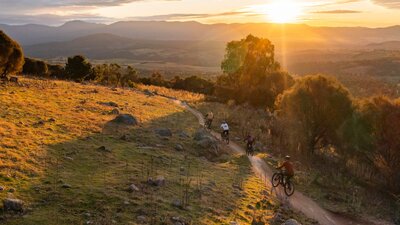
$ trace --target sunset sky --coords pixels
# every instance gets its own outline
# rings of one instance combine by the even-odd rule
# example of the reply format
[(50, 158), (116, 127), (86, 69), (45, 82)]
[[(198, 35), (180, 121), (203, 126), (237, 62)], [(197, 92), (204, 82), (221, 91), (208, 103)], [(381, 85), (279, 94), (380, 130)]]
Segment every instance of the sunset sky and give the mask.
[(19, 24), (34, 23), (52, 25), (59, 25), (70, 20), (82, 20), (103, 23), (110, 23), (123, 20), (155, 20), (178, 21), (196, 21), (204, 23), (235, 23), (258, 22), (285, 23), (302, 23), (317, 26), (355, 26), (382, 27), (400, 24), (400, 0), (0, 0), (0, 23), (13, 24)]

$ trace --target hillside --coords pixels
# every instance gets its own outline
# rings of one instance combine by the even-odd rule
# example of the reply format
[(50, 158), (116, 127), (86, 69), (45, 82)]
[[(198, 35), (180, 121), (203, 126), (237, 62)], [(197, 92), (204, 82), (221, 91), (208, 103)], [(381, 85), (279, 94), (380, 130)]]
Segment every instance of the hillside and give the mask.
[(290, 24), (282, 25), (263, 23), (227, 24), (203, 24), (196, 22), (175, 22), (153, 21), (124, 21), (113, 23), (109, 25), (89, 23), (81, 21), (71, 21), (61, 26), (55, 27), (31, 24), (15, 26), (0, 24), (0, 29), (3, 30), (23, 45), (30, 45), (58, 41), (66, 41), (91, 34), (108, 33), (120, 36), (137, 39), (164, 40), (187, 40), (210, 41), (229, 41), (235, 39), (241, 38), (246, 35), (251, 34), (262, 37), (266, 37), (279, 44), (284, 36), (287, 42), (282, 44), (291, 48), (298, 48), (303, 49), (312, 48), (318, 45), (322, 47), (354, 46), (378, 42), (398, 40), (400, 33), (400, 26), (381, 28), (345, 27), (347, 28), (335, 27), (316, 27), (300, 24)]
[[(245, 157), (228, 154), (222, 145), (217, 155), (198, 145), (191, 137), (199, 127), (196, 118), (182, 108), (162, 97), (146, 95), (137, 90), (117, 89), (59, 81), (21, 79), (21, 85), (1, 86), (0, 93), (0, 132), (1, 166), (0, 179), (1, 185), (0, 198), (18, 198), (25, 202), (23, 215), (2, 211), (0, 218), (1, 224), (173, 224), (179, 221), (186, 224), (225, 224), (235, 221), (244, 225), (261, 215), (272, 224), (279, 224), (292, 216), (304, 224), (313, 224), (301, 215), (290, 210), (266, 191), (262, 181), (254, 176)], [(116, 112), (134, 115), (140, 124), (136, 126), (119, 125), (109, 121), (116, 117)], [(165, 179), (160, 185), (147, 184), (150, 177), (154, 180)], [(166, 129), (172, 131), (172, 136), (165, 135)], [(186, 99), (191, 100), (191, 96), (186, 93)], [(182, 199), (186, 199), (187, 204), (182, 204)]]
[(29, 57), (44, 58), (48, 59), (57, 58), (61, 58), (73, 55), (80, 54), (84, 55), (92, 59), (100, 60), (113, 59), (123, 59), (132, 62), (136, 61), (161, 62), (167, 62), (186, 65), (198, 66), (217, 67), (224, 54), (225, 43), (213, 41), (176, 41), (154, 40), (138, 40), (105, 33), (106, 34), (95, 34), (82, 37), (70, 41), (62, 42), (54, 42), (23, 47), (25, 52)]

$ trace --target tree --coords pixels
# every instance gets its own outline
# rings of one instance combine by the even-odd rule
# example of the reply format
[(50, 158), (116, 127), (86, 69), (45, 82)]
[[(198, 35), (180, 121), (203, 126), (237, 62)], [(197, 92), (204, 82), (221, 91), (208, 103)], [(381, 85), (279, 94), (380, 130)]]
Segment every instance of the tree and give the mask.
[(75, 80), (88, 80), (93, 79), (92, 66), (87, 60), (84, 56), (78, 55), (77, 56), (71, 57), (68, 58), (67, 63), (65, 67), (65, 70), (69, 78)]
[(341, 127), (352, 115), (353, 109), (352, 99), (348, 91), (335, 79), (329, 77), (318, 75), (313, 76), (307, 76), (299, 79), (293, 87), (285, 92), (277, 101), (277, 107), (279, 111), (279, 116), (288, 124), (288, 133), (292, 133), (296, 132), (297, 141), (303, 143), (306, 153), (314, 154), (318, 151), (329, 145), (334, 145), (338, 143), (338, 131)]
[(0, 29), (0, 78), (5, 78), (8, 74), (13, 73), (17, 73), (21, 71), (23, 66), (24, 62), (23, 52), (22, 49), (18, 43), (9, 37), (2, 31)]
[(48, 68), (47, 64), (43, 61), (33, 59), (29, 58), (25, 58), (25, 62), (23, 68), (23, 73), (26, 74), (38, 76), (44, 76), (48, 74)]
[[(276, 97), (293, 84), (293, 78), (287, 73), (282, 71), (279, 63), (275, 61), (274, 46), (268, 39), (260, 38), (250, 35), (239, 41), (232, 41), (227, 44), (225, 57), (221, 64), (221, 68), (224, 74), (217, 79), (217, 85), (225, 89), (233, 89), (234, 96), (230, 96), (240, 103), (248, 102), (255, 106), (265, 106), (272, 107), (275, 101)], [(218, 89), (216, 93), (221, 93)]]
[(131, 87), (135, 84), (133, 83), (137, 83), (139, 79), (138, 74), (139, 74), (137, 70), (134, 68), (130, 66), (128, 66), (123, 74), (121, 81), (121, 85), (124, 86), (129, 86)]
[(400, 171), (400, 100), (395, 101), (381, 96), (365, 100), (360, 103), (359, 110), (362, 119), (367, 123), (368, 133), (366, 134), (369, 139), (370, 145), (363, 151), (366, 152), (368, 157), (375, 166), (384, 177), (389, 187), (398, 194), (400, 194), (400, 175), (398, 171)]

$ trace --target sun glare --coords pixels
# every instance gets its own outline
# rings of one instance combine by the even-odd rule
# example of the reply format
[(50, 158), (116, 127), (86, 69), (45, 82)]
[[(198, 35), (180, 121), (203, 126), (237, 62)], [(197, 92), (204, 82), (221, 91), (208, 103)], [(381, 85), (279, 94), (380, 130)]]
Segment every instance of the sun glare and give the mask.
[(301, 4), (300, 4), (294, 0), (276, 0), (275, 2), (262, 6), (261, 9), (262, 13), (267, 17), (269, 21), (276, 23), (289, 23), (298, 22), (300, 17), (301, 16), (303, 12), (303, 8)]

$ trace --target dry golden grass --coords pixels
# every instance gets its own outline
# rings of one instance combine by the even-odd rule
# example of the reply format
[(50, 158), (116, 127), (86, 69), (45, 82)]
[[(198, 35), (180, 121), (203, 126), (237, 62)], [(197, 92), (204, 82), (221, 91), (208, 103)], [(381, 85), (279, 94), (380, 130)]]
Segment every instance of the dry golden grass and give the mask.
[(163, 87), (155, 86), (142, 85), (138, 85), (138, 89), (143, 90), (150, 90), (150, 91), (161, 95), (166, 96), (188, 102), (193, 103), (197, 102), (201, 102), (205, 100), (205, 96), (202, 94), (195, 93), (182, 90), (176, 90)]
[[(197, 149), (191, 137), (183, 138), (178, 135), (181, 131), (192, 134), (199, 126), (195, 117), (165, 98), (158, 96), (149, 97), (138, 91), (121, 89), (113, 90), (106, 87), (76, 84), (71, 82), (21, 79), (23, 86), (9, 86), (0, 88), (0, 186), (6, 187), (0, 194), (0, 199), (12, 195), (25, 201), (27, 205), (27, 214), (23, 216), (6, 213), (0, 214), (3, 224), (112, 224), (137, 224), (139, 215), (145, 215), (149, 224), (162, 224), (150, 220), (166, 220), (166, 224), (171, 224), (170, 217), (175, 216), (183, 217), (195, 224), (226, 224), (233, 220), (241, 221), (243, 225), (250, 223), (254, 212), (248, 208), (248, 204), (255, 204), (263, 198), (263, 184), (253, 174), (246, 158), (241, 156), (232, 156), (219, 163), (214, 163), (194, 156)], [(141, 122), (138, 127), (116, 127), (107, 123), (116, 116), (109, 113), (114, 108), (98, 102), (116, 102), (120, 112), (134, 115)], [(173, 201), (181, 198), (185, 191), (182, 182), (186, 179), (191, 180), (189, 187), (190, 199), (188, 209), (182, 210), (172, 206)], [(167, 186), (159, 188), (150, 186), (145, 183), (148, 177), (155, 177), (160, 175), (166, 178)], [(258, 211), (268, 220), (279, 207), (279, 203), (268, 196), (271, 207)], [(154, 128), (169, 127), (174, 135), (166, 140), (155, 135)], [(138, 192), (130, 193), (125, 190), (133, 183), (142, 189)], [(185, 147), (185, 151), (179, 152), (173, 149), (178, 142)], [(102, 145), (112, 151), (104, 154), (96, 150)], [(242, 191), (232, 186), (240, 181), (244, 183)], [(201, 98), (188, 95), (187, 100), (199, 101)], [(181, 92), (170, 91), (177, 97), (182, 96)], [(128, 140), (120, 140), (121, 135), (127, 135)], [(69, 184), (71, 188), (62, 188), (62, 184)], [(288, 211), (287, 217), (295, 215)]]

